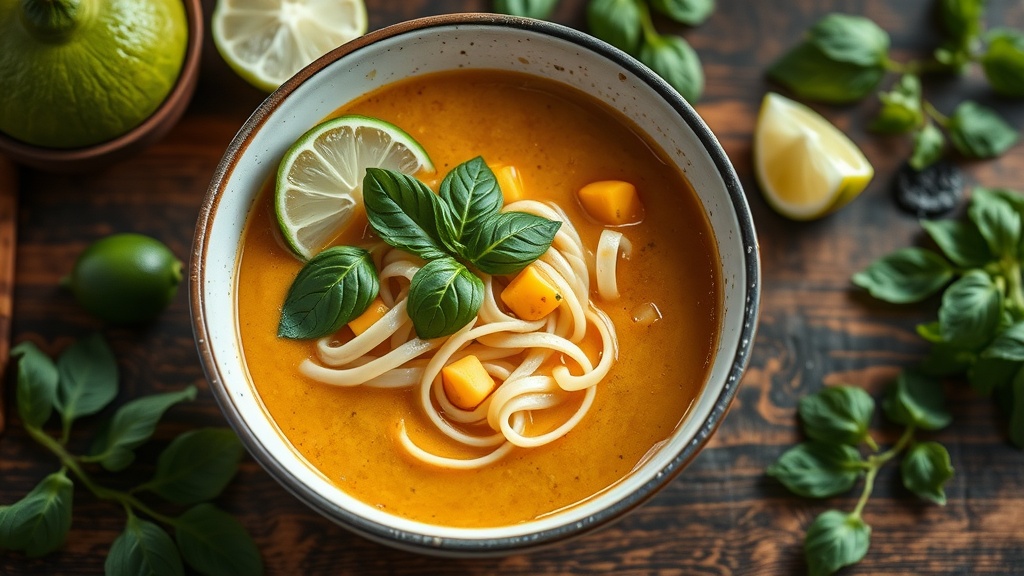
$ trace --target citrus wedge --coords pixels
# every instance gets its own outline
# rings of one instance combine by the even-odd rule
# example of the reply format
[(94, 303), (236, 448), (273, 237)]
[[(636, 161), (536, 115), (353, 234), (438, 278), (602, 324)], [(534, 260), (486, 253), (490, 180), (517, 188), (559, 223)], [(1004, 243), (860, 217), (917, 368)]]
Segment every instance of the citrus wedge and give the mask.
[(766, 201), (779, 213), (794, 220), (811, 220), (833, 212), (850, 202), (865, 189), (873, 177), (874, 169), (859, 148), (841, 131), (812, 109), (775, 93), (767, 93), (764, 99), (759, 114), (754, 136), (754, 155), (756, 176)]
[(434, 172), (433, 164), (423, 147), (407, 133), (386, 121), (357, 115), (348, 115), (328, 120), (314, 127), (296, 141), (285, 154), (279, 167), (274, 198), (276, 215), (283, 237), (295, 253), (307, 259), (314, 255), (343, 230), (362, 203), (362, 185), (367, 167), (385, 168), (412, 175), (421, 172)]
[(365, 33), (367, 29), (367, 16), (364, 0), (218, 0), (212, 19), (212, 33), (217, 49), (228, 64), (242, 77), (255, 86), (270, 93), (301, 69), (332, 49)]

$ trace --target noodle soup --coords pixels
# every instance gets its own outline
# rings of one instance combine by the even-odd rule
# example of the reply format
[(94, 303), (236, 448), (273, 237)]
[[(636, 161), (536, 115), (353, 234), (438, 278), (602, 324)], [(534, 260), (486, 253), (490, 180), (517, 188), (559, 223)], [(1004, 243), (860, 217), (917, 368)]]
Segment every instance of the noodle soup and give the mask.
[[(478, 155), (490, 166), (515, 166), (528, 204), (563, 223), (560, 232), (575, 241), (554, 242), (570, 262), (578, 244), (578, 260), (592, 271), (603, 231), (619, 231), (632, 247), (627, 258), (614, 255), (618, 298), (601, 297), (593, 280), (570, 264), (564, 277), (585, 287), (579, 309), (588, 311), (584, 329), (570, 338), (587, 358), (573, 359), (572, 352), (547, 352), (530, 374), (548, 379), (549, 387), (532, 397), (539, 409), (523, 409), (504, 421), (507, 435), (519, 435), (518, 441), (471, 445), (454, 437), (489, 438), (501, 432), (495, 421), (459, 422), (434, 377), (426, 384), (384, 388), (330, 385), (320, 349), (340, 347), (354, 337), (347, 327), (323, 342), (286, 340), (276, 336), (281, 305), (302, 264), (281, 241), (272, 206), (272, 189), (263, 191), (247, 224), (236, 279), (240, 339), (250, 377), (270, 417), (302, 457), (344, 492), (387, 513), (430, 524), (467, 528), (505, 526), (538, 519), (588, 500), (624, 478), (675, 431), (704, 386), (718, 345), (723, 286), (716, 241), (696, 194), (680, 172), (618, 115), (581, 92), (550, 81), (509, 72), (470, 70), (430, 74), (395, 83), (344, 106), (336, 114), (359, 114), (389, 121), (411, 134), (429, 153), (439, 173), (419, 176), (436, 191), (441, 175)], [(641, 221), (611, 228), (596, 221), (581, 205), (577, 193), (589, 183), (610, 180), (634, 183), (644, 207)], [(376, 241), (362, 214), (333, 243), (337, 245), (372, 246)], [(530, 358), (531, 348), (494, 359), (490, 371), (500, 383)], [(588, 361), (592, 370), (608, 369), (595, 386), (566, 391), (564, 381), (581, 373)], [(488, 283), (492, 312), (514, 317), (498, 296), (512, 279), (497, 274)], [(418, 358), (417, 369), (430, 371), (430, 357), (443, 351), (444, 340)], [(553, 436), (552, 441), (524, 448), (524, 439)], [(405, 285), (396, 279), (390, 299), (400, 301)], [(582, 323), (578, 319), (561, 321), (571, 333)], [(465, 343), (487, 347), (488, 336)], [(561, 290), (568, 295), (581, 289), (576, 283)], [(383, 343), (371, 356), (388, 353)], [(557, 313), (570, 316), (568, 302)], [(549, 384), (561, 373), (558, 389)]]

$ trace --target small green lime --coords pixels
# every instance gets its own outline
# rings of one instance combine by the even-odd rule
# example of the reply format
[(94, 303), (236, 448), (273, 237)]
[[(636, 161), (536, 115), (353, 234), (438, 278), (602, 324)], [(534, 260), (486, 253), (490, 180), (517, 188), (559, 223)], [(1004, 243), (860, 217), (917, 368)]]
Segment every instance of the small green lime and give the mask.
[(95, 242), (82, 252), (66, 282), (79, 303), (91, 313), (104, 321), (116, 324), (136, 324), (155, 318), (172, 300), (182, 279), (182, 264), (165, 244), (148, 236), (130, 233), (121, 233), (108, 236)]

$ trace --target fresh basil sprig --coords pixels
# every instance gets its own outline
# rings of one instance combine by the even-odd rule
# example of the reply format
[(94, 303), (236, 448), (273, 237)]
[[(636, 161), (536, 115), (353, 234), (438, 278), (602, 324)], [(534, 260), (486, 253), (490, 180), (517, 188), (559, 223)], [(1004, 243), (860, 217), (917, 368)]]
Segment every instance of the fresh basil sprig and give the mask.
[[(877, 260), (853, 276), (852, 281), (878, 299), (897, 304), (917, 302), (942, 292), (937, 321), (920, 325), (917, 332), (933, 346), (920, 369), (932, 377), (964, 375), (978, 394), (997, 396), (1000, 406), (1010, 412), (1010, 440), (1019, 447), (1024, 448), (1024, 195), (1010, 190), (977, 188), (973, 192), (965, 219), (926, 221), (921, 224), (938, 249), (917, 247), (900, 249)], [(904, 385), (912, 387), (924, 385), (911, 379)], [(919, 407), (926, 414), (929, 407)]]
[(914, 146), (909, 165), (920, 172), (941, 159), (946, 149), (946, 134), (959, 154), (969, 158), (991, 158), (1001, 155), (1016, 143), (1019, 135), (994, 110), (970, 101), (962, 102), (948, 118), (923, 97), (920, 75), (929, 71), (962, 72), (972, 62), (979, 62), (993, 90), (1007, 96), (1024, 97), (1024, 32), (1002, 27), (982, 36), (985, 0), (940, 0), (939, 11), (946, 37), (944, 44), (935, 51), (934, 60), (900, 63), (889, 57), (890, 37), (882, 28), (865, 17), (834, 13), (827, 15), (810, 28), (802, 42), (781, 56), (768, 70), (768, 76), (796, 94), (799, 98), (837, 104), (859, 101), (877, 89), (888, 73), (901, 75), (889, 91), (879, 92), (880, 108), (868, 128), (884, 134), (907, 134), (913, 136)]
[(848, 492), (863, 475), (864, 481), (860, 499), (851, 513), (831, 509), (819, 515), (807, 529), (803, 546), (811, 576), (825, 576), (862, 560), (870, 546), (871, 527), (863, 520), (862, 513), (873, 490), (875, 479), (883, 466), (905, 450), (900, 469), (904, 487), (923, 498), (944, 506), (946, 499), (943, 487), (952, 477), (953, 471), (947, 449), (935, 442), (916, 442), (914, 436), (916, 429), (937, 430), (949, 424), (952, 419), (943, 406), (944, 399), (940, 384), (916, 372), (906, 370), (890, 385), (883, 406), (884, 412), (890, 420), (905, 427), (902, 435), (892, 447), (883, 451), (871, 437), (869, 428), (875, 409), (875, 401), (862, 389), (850, 386), (830, 387), (800, 399), (799, 413), (803, 429), (812, 440), (788, 449), (765, 471), (797, 495), (814, 498), (827, 498)]
[(346, 246), (337, 246), (326, 249), (307, 261), (291, 285), (283, 307), (278, 329), (278, 336), (295, 339), (317, 338), (334, 332), (366, 310), (379, 292), (379, 278), (370, 254), (364, 249)]
[[(124, 470), (134, 461), (134, 449), (149, 440), (164, 413), (178, 403), (196, 398), (195, 387), (138, 398), (121, 405), (98, 431), (89, 454), (75, 456), (67, 446), (73, 423), (78, 416), (99, 413), (112, 402), (118, 391), (116, 360), (102, 337), (94, 335), (75, 342), (60, 355), (56, 363), (28, 341), (13, 348), (10, 355), (17, 361), (16, 403), (21, 421), (29, 436), (59, 459), (62, 469), (46, 477), (20, 501), (0, 507), (0, 549), (23, 551), (32, 558), (59, 550), (71, 529), (74, 479), (100, 499), (117, 503), (128, 514), (124, 532), (113, 542), (104, 565), (109, 576), (127, 576), (141, 573), (183, 574), (185, 564), (205, 575), (263, 574), (263, 564), (258, 549), (239, 522), (207, 501), (217, 497), (235, 474), (245, 449), (229, 429), (207, 429), (188, 432), (174, 439), (160, 455), (155, 477), (126, 491), (100, 485), (86, 469), (92, 463), (112, 471)], [(135, 494), (149, 492), (176, 504), (193, 506), (177, 517), (166, 514), (139, 499)], [(51, 436), (43, 428), (56, 408), (63, 416), (60, 437)], [(160, 524), (173, 529), (173, 538)]]
[(523, 212), (501, 212), (505, 201), (493, 173), (480, 156), (454, 167), (442, 181), (438, 196), (415, 178), (385, 169), (368, 168), (363, 187), (364, 203), (371, 228), (385, 243), (419, 256), (428, 262), (413, 276), (409, 291), (407, 309), (418, 337), (427, 339), (450, 335), (464, 326), (475, 317), (483, 300), (484, 284), (468, 267), (490, 274), (515, 274), (541, 256), (550, 246), (562, 223)]

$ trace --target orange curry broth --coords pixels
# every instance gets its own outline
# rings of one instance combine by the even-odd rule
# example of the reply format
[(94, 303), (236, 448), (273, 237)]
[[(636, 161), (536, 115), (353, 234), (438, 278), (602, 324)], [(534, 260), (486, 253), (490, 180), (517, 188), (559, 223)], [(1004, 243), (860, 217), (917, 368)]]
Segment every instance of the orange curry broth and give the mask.
[[(534, 449), (517, 449), (498, 463), (482, 470), (456, 471), (425, 466), (406, 455), (397, 440), (398, 421), (405, 419), (412, 440), (428, 450), (466, 458), (475, 454), (451, 445), (421, 412), (415, 391), (334, 387), (304, 378), (298, 371), (300, 362), (315, 355), (315, 341), (289, 341), (275, 336), (284, 297), (301, 264), (282, 243), (272, 214), (272, 194), (264, 190), (248, 223), (237, 275), (237, 301), (241, 339), (250, 376), (270, 415), (298, 452), (346, 493), (390, 513), (420, 521), (458, 527), (487, 527), (527, 521), (584, 501), (627, 475), (649, 450), (672, 433), (704, 385), (717, 339), (722, 296), (717, 252), (708, 222), (689, 183), (613, 111), (583, 94), (559, 85), (512, 73), (488, 71), (459, 71), (414, 78), (390, 85), (338, 110), (385, 119), (406, 130), (426, 148), (439, 172), (426, 180), (435, 190), (440, 177), (456, 165), (480, 154), (489, 164), (510, 163), (520, 170), (528, 196), (556, 202), (566, 210), (589, 250), (595, 250), (602, 227), (588, 220), (574, 196), (579, 187), (598, 179), (623, 179), (637, 185), (647, 212), (641, 224), (620, 229), (634, 246), (632, 257), (618, 264), (619, 301), (600, 304), (615, 323), (620, 345), (619, 360), (599, 387), (591, 410), (575, 429), (554, 443)], [(646, 327), (631, 320), (631, 311), (646, 302), (656, 303), (664, 319)], [(366, 231), (363, 216), (336, 241), (355, 245)], [(344, 327), (338, 338), (352, 337)]]

